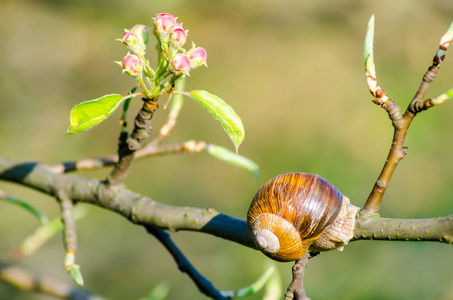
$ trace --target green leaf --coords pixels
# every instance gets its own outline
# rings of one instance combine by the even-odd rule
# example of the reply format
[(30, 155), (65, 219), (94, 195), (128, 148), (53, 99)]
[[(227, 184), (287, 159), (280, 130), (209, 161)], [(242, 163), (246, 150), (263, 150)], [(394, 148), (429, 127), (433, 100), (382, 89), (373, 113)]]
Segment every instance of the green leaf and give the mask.
[(238, 147), (242, 143), (245, 134), (244, 129), (242, 122), (240, 118), (233, 109), (233, 108), (217, 96), (203, 90), (194, 90), (189, 93), (191, 97), (202, 105), (207, 111), (213, 115), (216, 120), (219, 121), (230, 138), (235, 146), (237, 152)]
[(240, 298), (254, 294), (255, 294), (261, 290), (276, 271), (276, 266), (272, 265), (257, 279), (257, 281), (246, 287), (241, 289), (236, 292), (232, 291), (221, 291), (221, 294), (226, 297), (236, 298)]
[(4, 198), (3, 199), (8, 202), (21, 207), (31, 213), (35, 216), (40, 220), (42, 224), (44, 224), (48, 222), (48, 220), (47, 216), (33, 206), (24, 201), (23, 201), (12, 196), (6, 195), (2, 195), (0, 192), (0, 199)]
[(448, 98), (449, 98), (453, 97), (453, 89), (450, 90), (445, 93)]
[(432, 100), (433, 104), (435, 105), (440, 104), (453, 97), (453, 89), (450, 90), (445, 93), (433, 99)]
[(83, 286), (84, 282), (82, 274), (78, 265), (75, 265), (68, 269), (68, 272), (70, 276), (77, 285), (82, 286)]
[(368, 23), (365, 39), (364, 46), (364, 57), (366, 68), (367, 69), (369, 69), (369, 67), (373, 62), (374, 64), (374, 52), (373, 47), (374, 37), (375, 19), (374, 15), (372, 15)]
[(162, 300), (166, 299), (170, 291), (170, 287), (166, 284), (162, 283), (160, 283), (152, 289), (152, 291), (145, 297), (138, 299), (141, 300)]
[(104, 120), (114, 112), (119, 106), (123, 99), (122, 95), (116, 94), (110, 94), (96, 99), (83, 102), (73, 107), (71, 111), (70, 118), (70, 125), (67, 131), (70, 135), (85, 131), (97, 125)]
[(271, 276), (267, 283), (265, 285), (265, 291), (263, 297), (263, 299), (270, 300), (278, 300), (282, 298), (282, 288), (281, 277), (278, 271), (278, 269), (275, 269), (275, 271)]
[[(64, 226), (61, 220), (61, 217), (56, 217), (39, 227), (30, 235), (25, 238), (18, 248), (20, 253), (24, 256), (29, 256), (33, 254), (45, 243), (53, 236), (57, 233), (63, 230)], [(74, 220), (79, 220), (87, 214), (85, 207), (75, 206), (73, 212), (74, 216)]]
[(258, 172), (259, 168), (257, 164), (251, 160), (245, 157), (235, 153), (223, 147), (218, 146), (210, 144), (207, 147), (206, 151), (211, 155), (218, 159), (231, 164), (245, 169), (251, 173), (258, 180)]

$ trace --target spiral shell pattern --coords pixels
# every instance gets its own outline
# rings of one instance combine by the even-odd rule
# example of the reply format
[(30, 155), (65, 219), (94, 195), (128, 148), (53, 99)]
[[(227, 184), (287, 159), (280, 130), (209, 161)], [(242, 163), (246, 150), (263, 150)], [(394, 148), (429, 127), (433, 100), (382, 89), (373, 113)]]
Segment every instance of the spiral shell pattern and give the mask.
[(253, 199), (247, 215), (247, 223), (250, 235), (259, 249), (266, 255), (273, 259), (280, 261), (293, 261), (301, 257), (312, 243), (331, 225), (340, 212), (343, 196), (334, 186), (320, 176), (304, 173), (287, 173), (273, 178), (263, 185)]

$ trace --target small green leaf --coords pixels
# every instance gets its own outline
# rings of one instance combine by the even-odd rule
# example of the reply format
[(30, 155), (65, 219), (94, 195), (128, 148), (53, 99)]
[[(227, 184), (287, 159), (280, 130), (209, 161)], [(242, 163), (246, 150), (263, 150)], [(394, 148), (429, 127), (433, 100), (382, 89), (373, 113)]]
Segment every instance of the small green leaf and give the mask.
[(84, 282), (83, 279), (82, 274), (80, 270), (80, 266), (76, 264), (75, 263), (75, 252), (70, 250), (66, 250), (65, 252), (64, 265), (70, 276), (74, 281), (76, 283), (81, 286), (82, 286)]
[(206, 151), (211, 155), (218, 159), (231, 164), (245, 169), (248, 171), (257, 179), (259, 175), (258, 174), (259, 167), (256, 163), (245, 157), (235, 153), (223, 147), (218, 146), (210, 144), (207, 147)]
[(74, 282), (80, 286), (83, 286), (84, 282), (80, 268), (78, 265), (75, 265), (68, 269), (68, 272), (70, 276), (74, 281)]
[(272, 265), (257, 279), (257, 281), (248, 286), (237, 291), (221, 291), (221, 294), (226, 297), (236, 298), (240, 298), (251, 295), (255, 294), (261, 290), (276, 271), (276, 266)]
[[(56, 217), (39, 227), (31, 234), (25, 238), (18, 248), (19, 253), (22, 253), (23, 256), (29, 256), (33, 254), (45, 243), (52, 237), (57, 233), (63, 230), (64, 226), (61, 220), (61, 217)], [(79, 220), (87, 214), (85, 207), (77, 206), (73, 209), (74, 219)]]
[(435, 105), (440, 104), (453, 97), (453, 89), (450, 90), (445, 93), (433, 99), (432, 100), (433, 104)]
[(281, 277), (278, 271), (278, 269), (275, 269), (275, 270), (268, 281), (265, 286), (265, 291), (263, 297), (263, 299), (270, 300), (277, 300), (282, 298), (282, 288)]
[(440, 45), (447, 43), (449, 41), (451, 42), (453, 38), (453, 22), (452, 22), (449, 27), (446, 33), (442, 36), (440, 41)]
[(70, 118), (70, 125), (67, 131), (70, 135), (82, 132), (95, 126), (104, 120), (114, 112), (119, 106), (123, 99), (122, 95), (116, 94), (110, 94), (96, 99), (83, 102), (73, 107), (71, 111)]
[(162, 283), (160, 283), (152, 289), (150, 293), (145, 297), (140, 298), (139, 300), (162, 300), (166, 299), (170, 291), (170, 287), (166, 284)]
[(42, 224), (44, 224), (48, 222), (48, 220), (47, 216), (33, 206), (24, 201), (9, 195), (0, 191), (0, 199), (4, 198), (3, 199), (8, 202), (14, 204), (23, 208), (34, 215), (35, 216), (40, 220)]
[(364, 47), (364, 57), (366, 69), (369, 69), (369, 67), (373, 62), (374, 64), (374, 52), (373, 47), (374, 37), (375, 19), (374, 15), (372, 15), (369, 20), (365, 38)]
[(450, 98), (453, 97), (453, 89), (450, 90), (445, 93), (447, 96), (448, 97)]
[(235, 146), (236, 151), (243, 140), (245, 135), (244, 128), (242, 122), (240, 118), (233, 109), (233, 108), (217, 96), (203, 90), (194, 90), (189, 93), (192, 98), (200, 103), (207, 111), (213, 115), (216, 120), (219, 121), (230, 138)]

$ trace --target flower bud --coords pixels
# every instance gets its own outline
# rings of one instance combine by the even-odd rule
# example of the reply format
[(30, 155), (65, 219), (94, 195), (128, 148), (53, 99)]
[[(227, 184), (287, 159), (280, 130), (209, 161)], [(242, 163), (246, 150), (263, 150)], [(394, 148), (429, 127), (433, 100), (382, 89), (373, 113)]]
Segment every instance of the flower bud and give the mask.
[(131, 29), (133, 30), (125, 30), (125, 32), (121, 40), (133, 53), (138, 54), (142, 54), (144, 53), (146, 49), (146, 45), (148, 41), (148, 31), (146, 26), (142, 25), (136, 25)]
[(136, 55), (132, 54), (127, 54), (123, 59), (122, 65), (125, 72), (134, 77), (137, 77), (141, 72), (142, 67), (142, 63)]
[(134, 32), (127, 30), (126, 29), (121, 40), (123, 43), (124, 44), (129, 47), (133, 46), (136, 42), (136, 37), (134, 33)]
[(189, 69), (190, 71), (191, 65), (190, 60), (188, 56), (183, 54), (176, 54), (174, 58), (171, 62), (171, 67), (173, 72), (176, 73), (184, 73), (188, 74)]
[(136, 35), (138, 39), (139, 40), (146, 46), (148, 42), (148, 35), (149, 29), (144, 25), (138, 24), (133, 27), (132, 30)]
[(159, 35), (168, 35), (171, 31), (173, 26), (176, 22), (175, 18), (172, 14), (166, 13), (160, 13), (159, 15), (158, 13), (154, 19), (155, 32)]
[(172, 31), (171, 36), (171, 40), (174, 47), (179, 48), (183, 46), (186, 41), (187, 34), (182, 27), (181, 28), (177, 28)]
[(207, 58), (207, 53), (205, 49), (200, 47), (196, 47), (198, 48), (191, 49), (187, 54), (190, 60), (191, 65), (191, 69), (194, 69), (199, 67), (202, 65), (208, 65), (206, 64)]
[(173, 30), (177, 29), (180, 28), (178, 29), (183, 29), (184, 31), (184, 29), (181, 23), (179, 23), (175, 21), (174, 25), (173, 26)]

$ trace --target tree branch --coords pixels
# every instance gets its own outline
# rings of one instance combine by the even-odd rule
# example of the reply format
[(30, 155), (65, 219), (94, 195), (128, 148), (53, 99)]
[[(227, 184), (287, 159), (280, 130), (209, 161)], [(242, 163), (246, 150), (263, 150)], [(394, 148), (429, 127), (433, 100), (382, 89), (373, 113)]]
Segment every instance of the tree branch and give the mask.
[[(232, 241), (251, 248), (256, 249), (254, 244), (249, 235), (246, 222), (236, 218), (222, 214), (213, 209), (209, 209), (186, 207), (178, 207), (162, 204), (142, 195), (135, 193), (121, 186), (106, 188), (104, 183), (97, 179), (87, 178), (66, 174), (61, 174), (54, 172), (51, 166), (37, 163), (19, 163), (0, 157), (0, 180), (14, 182), (40, 191), (54, 197), (56, 191), (65, 188), (67, 197), (71, 198), (75, 202), (90, 203), (113, 211), (123, 216), (135, 224), (154, 227), (176, 231), (183, 230), (196, 231), (209, 234)], [(375, 239), (379, 237), (383, 240), (394, 240), (397, 234), (401, 235), (400, 240), (417, 241), (437, 241), (450, 244), (453, 240), (443, 237), (447, 233), (451, 234), (453, 223), (451, 216), (440, 218), (414, 220), (367, 218), (361, 216), (356, 219), (356, 231), (353, 240)], [(400, 226), (396, 228), (388, 226), (390, 220), (398, 220)], [(433, 234), (440, 231), (442, 236)], [(432, 234), (427, 236), (426, 230)], [(384, 229), (385, 235), (380, 231)], [(373, 226), (372, 222), (377, 222)]]
[(151, 120), (155, 111), (156, 111), (158, 107), (155, 101), (158, 99), (145, 99), (142, 108), (137, 115), (135, 119), (133, 132), (128, 139), (127, 132), (121, 132), (119, 140), (118, 153), (118, 160), (114, 168), (106, 180), (109, 185), (117, 185), (123, 182), (124, 179), (134, 158), (134, 152), (142, 147), (144, 140), (148, 138), (152, 131)]
[(387, 240), (410, 241), (436, 241), (449, 244), (453, 244), (453, 214), (444, 217), (424, 219), (396, 219), (375, 217), (366, 219), (358, 219), (354, 230), (354, 236), (353, 240)]
[(155, 201), (149, 198), (131, 191), (122, 186), (118, 186), (107, 188), (102, 180), (87, 178), (66, 174), (61, 174), (54, 172), (51, 166), (38, 163), (19, 163), (0, 157), (0, 179), (20, 184), (35, 189), (51, 196), (55, 196), (55, 191), (64, 187), (66, 191), (66, 195), (75, 202), (89, 203), (106, 208), (119, 214), (136, 224), (154, 226), (162, 229), (199, 231), (223, 238), (249, 247), (256, 248), (248, 233), (246, 222), (220, 213), (213, 209), (169, 206)]
[[(157, 143), (151, 142), (146, 144), (134, 153), (134, 159), (139, 159), (152, 156), (168, 154), (201, 152), (206, 150), (207, 144), (202, 141), (188, 141), (166, 145), (160, 145)], [(99, 158), (89, 158), (76, 161), (71, 161), (53, 165), (52, 168), (55, 172), (64, 173), (75, 171), (89, 170), (113, 165), (118, 162), (118, 155), (110, 155)], [(199, 147), (189, 147), (194, 144)]]
[[(390, 100), (378, 85), (376, 79), (367, 75), (370, 73), (375, 75), (373, 53), (372, 47), (374, 28), (374, 17), (371, 17), (365, 41), (365, 66), (367, 77), (367, 82), (373, 95), (379, 99), (383, 98), (386, 102), (381, 101), (376, 103), (382, 105), (388, 112), (394, 128), (394, 136), (388, 156), (383, 168), (364, 206), (364, 211), (370, 214), (374, 214), (378, 212), (381, 201), (391, 178), (399, 162), (403, 159), (407, 152), (407, 148), (404, 145), (405, 139), (410, 126), (417, 113), (434, 105), (432, 101), (425, 101), (423, 100), (430, 84), (436, 79), (440, 66), (445, 58), (445, 54), (450, 44), (453, 37), (453, 23), (442, 37), (440, 43), (439, 48), (434, 57), (432, 64), (425, 73), (421, 84), (415, 95), (411, 101), (405, 113), (401, 117), (401, 112), (398, 106), (393, 101), (391, 105), (388, 104)], [(378, 92), (373, 94), (373, 89)]]
[(301, 258), (297, 260), (292, 268), (292, 273), (293, 279), (286, 292), (284, 300), (289, 300), (293, 299), (298, 300), (311, 300), (311, 298), (307, 296), (304, 287), (304, 275), (305, 269), (308, 263), (309, 254), (307, 251)]

